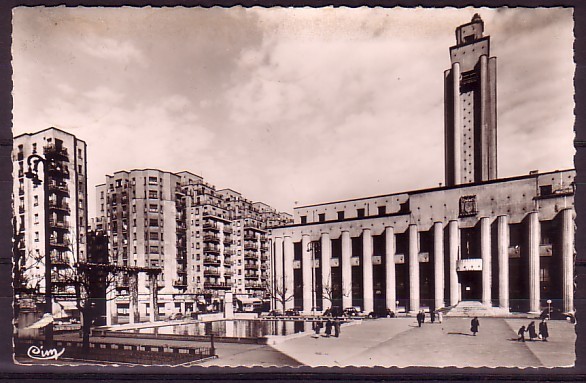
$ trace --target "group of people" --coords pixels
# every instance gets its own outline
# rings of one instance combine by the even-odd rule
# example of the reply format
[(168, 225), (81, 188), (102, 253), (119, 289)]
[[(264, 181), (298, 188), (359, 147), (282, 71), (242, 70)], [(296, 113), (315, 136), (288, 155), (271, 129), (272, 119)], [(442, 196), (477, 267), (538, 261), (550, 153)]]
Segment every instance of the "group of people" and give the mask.
[[(325, 332), (324, 337), (328, 337), (332, 336), (332, 328), (334, 331), (334, 336), (339, 338), (340, 334), (341, 321), (337, 318), (328, 317), (325, 323)], [(315, 338), (319, 337), (322, 328), (325, 322), (319, 321), (314, 321), (313, 324), (313, 328), (315, 332)]]
[(542, 319), (539, 325), (539, 330), (538, 334), (536, 331), (535, 321), (532, 321), (526, 328), (524, 325), (517, 331), (518, 337), (517, 341), (525, 342), (525, 333), (529, 333), (529, 340), (532, 341), (537, 338), (541, 338), (541, 340), (547, 342), (547, 338), (549, 337), (548, 325), (547, 324), (546, 319)]
[[(435, 323), (437, 317), (439, 323), (443, 322), (442, 321), (442, 315), (440, 311), (436, 312), (432, 310), (430, 310), (430, 319), (431, 323)], [(420, 310), (416, 316), (417, 322), (419, 327), (423, 326), (422, 325), (425, 321), (426, 315), (424, 311), (422, 310), (421, 312)]]

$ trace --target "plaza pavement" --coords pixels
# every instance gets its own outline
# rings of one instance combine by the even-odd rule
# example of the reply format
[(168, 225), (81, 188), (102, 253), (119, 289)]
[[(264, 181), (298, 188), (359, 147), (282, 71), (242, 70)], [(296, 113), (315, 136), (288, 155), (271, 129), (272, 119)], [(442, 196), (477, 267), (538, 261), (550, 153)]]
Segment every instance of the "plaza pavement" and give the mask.
[(516, 331), (523, 324), (527, 325), (531, 320), (524, 319), (480, 318), (480, 332), (474, 337), (470, 332), (470, 318), (445, 318), (442, 324), (425, 323), (420, 329), (414, 318), (395, 318), (389, 319), (366, 320), (361, 324), (342, 328), (341, 338), (333, 338), (302, 336), (273, 346), (274, 348), (308, 366), (368, 366), (399, 367), (418, 366), (441, 367), (545, 367), (570, 366), (574, 364), (574, 346), (576, 337), (573, 324), (562, 321), (548, 321), (551, 337), (548, 342), (535, 341), (522, 343), (516, 341)]

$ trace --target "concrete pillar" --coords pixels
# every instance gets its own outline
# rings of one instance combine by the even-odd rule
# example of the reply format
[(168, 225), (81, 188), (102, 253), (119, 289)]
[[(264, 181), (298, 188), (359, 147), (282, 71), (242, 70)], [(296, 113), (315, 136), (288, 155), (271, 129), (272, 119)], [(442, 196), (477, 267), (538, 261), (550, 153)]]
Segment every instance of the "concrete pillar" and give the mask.
[(459, 258), (460, 238), (459, 220), (453, 220), (448, 223), (449, 239), (449, 268), (450, 306), (456, 305), (459, 301), (460, 294), (457, 271), (457, 262)]
[(563, 308), (564, 312), (574, 312), (573, 293), (574, 295), (574, 275), (573, 271), (574, 265), (574, 226), (573, 209), (569, 208), (562, 211), (562, 268), (563, 276), (562, 285), (563, 299)]
[(454, 160), (453, 167), (454, 181), (455, 185), (461, 184), (462, 180), (461, 170), (462, 152), (461, 144), (462, 134), (460, 87), (460, 64), (456, 62), (452, 64), (453, 90), (453, 107), (454, 129), (453, 140)]
[(509, 217), (505, 215), (500, 215), (497, 220), (498, 240), (498, 247), (499, 287), (499, 307), (508, 310), (510, 306), (509, 299), (509, 255), (508, 253), (510, 245)]
[(307, 234), (303, 234), (302, 237), (301, 247), (302, 255), (302, 287), (303, 295), (302, 293), (303, 301), (303, 311), (308, 313), (312, 311), (312, 294), (313, 290), (312, 271), (312, 250), (310, 247), (310, 236)]
[(153, 273), (149, 273), (150, 290), (149, 301), (151, 309), (149, 315), (149, 320), (152, 322), (159, 320), (158, 313), (158, 287), (157, 274)]
[(363, 265), (363, 311), (368, 314), (374, 310), (373, 267), (372, 259), (373, 253), (373, 239), (370, 229), (363, 229), (363, 255), (362, 259)]
[(489, 133), (488, 118), (487, 113), (489, 113), (487, 101), (488, 101), (488, 55), (482, 55), (479, 60), (480, 62), (480, 111), (481, 159), (481, 180), (489, 180), (489, 146), (490, 140)]
[(129, 323), (136, 323), (140, 322), (140, 315), (138, 303), (138, 273), (129, 273)]
[(487, 216), (480, 219), (481, 254), (482, 266), (482, 303), (488, 306), (492, 306), (492, 297), (491, 293), (492, 285), (492, 277), (491, 238), (491, 233), (490, 220)]
[(294, 259), (294, 247), (292, 239), (290, 236), (285, 236), (284, 239), (284, 288), (282, 293), (280, 299), (284, 302), (285, 310), (294, 308), (294, 271), (293, 267)]
[(386, 290), (386, 308), (394, 312), (397, 312), (396, 303), (396, 273), (394, 256), (396, 252), (396, 240), (393, 227), (385, 227), (385, 241), (386, 245), (385, 252)]
[[(274, 241), (274, 247), (275, 245), (274, 254), (275, 254), (274, 259), (274, 291), (273, 295), (275, 299), (275, 305), (274, 309), (282, 312), (284, 309), (283, 301), (280, 298), (284, 291), (283, 258), (283, 237), (277, 237)], [(288, 266), (289, 267), (293, 266), (290, 263)]]
[(408, 229), (409, 239), (409, 254), (408, 258), (409, 282), (409, 312), (413, 313), (419, 311), (420, 307), (420, 279), (418, 255), (419, 255), (419, 242), (417, 225), (411, 224)]
[(224, 298), (224, 318), (229, 319), (234, 318), (233, 305), (233, 293), (231, 292), (226, 292)]
[(529, 242), (528, 251), (528, 255), (529, 289), (529, 313), (540, 313), (540, 257), (539, 253), (540, 231), (540, 226), (537, 212), (530, 212), (528, 215), (528, 244)]
[(342, 249), (342, 266), (341, 264), (342, 272), (342, 302), (343, 308), (350, 307), (352, 306), (352, 288), (351, 255), (351, 242), (350, 233), (347, 231), (342, 231), (341, 235)]
[(322, 282), (322, 309), (326, 310), (332, 306), (332, 296), (333, 290), (331, 272), (331, 265), (330, 263), (332, 255), (331, 239), (329, 233), (321, 233), (321, 262), (320, 262)]
[(434, 233), (434, 304), (435, 310), (444, 306), (444, 287), (445, 283), (444, 276), (444, 243), (443, 226), (442, 222), (435, 222), (433, 227)]

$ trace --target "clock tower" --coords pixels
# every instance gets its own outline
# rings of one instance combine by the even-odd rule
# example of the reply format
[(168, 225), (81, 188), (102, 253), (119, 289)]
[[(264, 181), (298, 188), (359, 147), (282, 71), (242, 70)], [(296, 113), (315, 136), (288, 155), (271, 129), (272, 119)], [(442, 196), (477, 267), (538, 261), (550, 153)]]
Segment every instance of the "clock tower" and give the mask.
[(456, 28), (456, 44), (450, 48), (451, 69), (445, 70), (445, 165), (446, 185), (451, 186), (485, 181), (497, 178), (497, 144), (496, 121), (496, 57), (490, 57), (490, 36), (483, 36), (484, 23), (478, 14), (475, 14), (471, 21)]

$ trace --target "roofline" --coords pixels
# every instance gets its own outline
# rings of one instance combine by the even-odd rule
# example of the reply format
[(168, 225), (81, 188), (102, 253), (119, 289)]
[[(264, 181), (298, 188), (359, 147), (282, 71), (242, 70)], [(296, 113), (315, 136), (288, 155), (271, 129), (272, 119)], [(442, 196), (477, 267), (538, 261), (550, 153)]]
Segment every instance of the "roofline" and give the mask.
[(408, 191), (386, 194), (365, 197), (342, 200), (335, 201), (294, 207), (294, 210), (334, 204), (348, 202), (360, 201), (361, 200), (395, 196), (400, 195), (411, 195), (424, 193), (443, 190), (448, 190), (480, 185), (491, 184), (502, 182), (511, 181), (529, 178), (535, 178), (535, 177), (549, 174), (576, 171), (572, 167), (571, 169), (555, 170), (542, 173), (528, 174), (519, 176), (515, 176), (506, 178), (502, 178), (480, 182), (463, 184), (451, 186), (445, 186)]
[(23, 133), (19, 135), (13, 137), (13, 140), (17, 140), (15, 139), (26, 136), (32, 136), (37, 135), (50, 130), (54, 130), (73, 137), (77, 140), (81, 141), (85, 144), (87, 145), (87, 143), (83, 140), (79, 138), (75, 135), (59, 128), (53, 127), (49, 127), (33, 133)]

